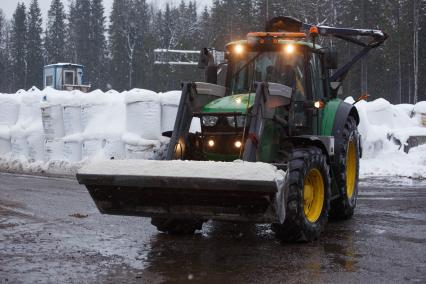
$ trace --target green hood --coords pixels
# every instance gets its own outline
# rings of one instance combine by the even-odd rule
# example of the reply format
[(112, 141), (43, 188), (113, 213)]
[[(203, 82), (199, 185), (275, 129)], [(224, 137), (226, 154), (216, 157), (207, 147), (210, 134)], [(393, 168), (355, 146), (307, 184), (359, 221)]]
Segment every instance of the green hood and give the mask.
[[(204, 106), (202, 112), (207, 113), (233, 112), (240, 112), (246, 114), (248, 108), (252, 107), (255, 98), (255, 94), (253, 92), (251, 95), (247, 94), (241, 94), (228, 96), (215, 100)], [(251, 101), (248, 103), (249, 99)]]

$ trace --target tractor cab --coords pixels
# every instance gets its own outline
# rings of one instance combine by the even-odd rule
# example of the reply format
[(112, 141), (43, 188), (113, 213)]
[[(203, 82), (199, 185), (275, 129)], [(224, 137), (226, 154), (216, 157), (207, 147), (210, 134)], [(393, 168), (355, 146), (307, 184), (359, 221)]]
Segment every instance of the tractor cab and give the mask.
[(83, 92), (88, 92), (91, 86), (85, 82), (84, 70), (84, 66), (79, 64), (67, 63), (58, 63), (44, 66), (43, 76), (43, 80), (44, 88), (49, 87), (59, 90), (64, 90), (68, 91), (75, 90), (79, 90)]
[(226, 47), (225, 56), (227, 60), (226, 90), (226, 96), (212, 101), (204, 106), (200, 115), (202, 124), (203, 151), (207, 160), (233, 160), (241, 158), (244, 142), (248, 137), (249, 121), (245, 118), (253, 106), (258, 83), (264, 82), (267, 86), (269, 94), (275, 99), (268, 100), (269, 118), (265, 120), (265, 129), (259, 143), (258, 160), (266, 162), (273, 162), (279, 150), (279, 142), (289, 136), (300, 135), (320, 135), (321, 110), (328, 91), (325, 84), (329, 74), (328, 68), (334, 67), (324, 60), (331, 57), (330, 52), (318, 45), (307, 41), (308, 35), (302, 32), (257, 32), (247, 34), (247, 39), (229, 43)]

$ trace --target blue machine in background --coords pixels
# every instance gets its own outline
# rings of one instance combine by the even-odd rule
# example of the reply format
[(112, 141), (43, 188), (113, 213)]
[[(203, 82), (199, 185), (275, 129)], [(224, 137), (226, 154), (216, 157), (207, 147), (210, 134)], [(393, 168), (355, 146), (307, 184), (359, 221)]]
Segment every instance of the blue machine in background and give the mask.
[(88, 92), (90, 88), (90, 84), (85, 83), (84, 72), (84, 66), (79, 64), (67, 63), (57, 63), (44, 66), (43, 77), (43, 84), (44, 88), (49, 87), (59, 90), (79, 90), (83, 92)]

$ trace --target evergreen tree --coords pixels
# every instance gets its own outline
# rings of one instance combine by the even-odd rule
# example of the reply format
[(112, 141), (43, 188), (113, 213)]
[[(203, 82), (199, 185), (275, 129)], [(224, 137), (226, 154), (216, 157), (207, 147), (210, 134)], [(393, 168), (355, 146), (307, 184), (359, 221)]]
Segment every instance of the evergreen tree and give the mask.
[(65, 61), (66, 57), (66, 26), (65, 22), (66, 16), (64, 11), (64, 7), (61, 0), (52, 0), (50, 8), (48, 12), (48, 22), (46, 31), (45, 44), (46, 55), (47, 59), (47, 63), (54, 63), (61, 62)]
[(70, 62), (76, 63), (78, 62), (77, 47), (77, 42), (78, 34), (77, 36), (78, 28), (78, 13), (76, 9), (76, 4), (75, 0), (71, 0), (69, 4), (69, 12), (67, 16), (68, 22), (66, 26), (67, 33), (66, 36), (66, 60)]
[(150, 43), (152, 40), (152, 35), (150, 32), (150, 8), (145, 0), (134, 0), (130, 23), (134, 26), (135, 30), (134, 39), (135, 43), (135, 47), (132, 65), (133, 73), (133, 79), (132, 77), (133, 86), (141, 88), (147, 86), (150, 78), (150, 65), (152, 65), (152, 55), (149, 50), (153, 48)]
[(11, 65), (9, 55), (9, 24), (4, 15), (3, 11), (0, 8), (0, 92), (11, 92), (10, 79), (10, 71)]
[(212, 22), (209, 11), (207, 6), (205, 6), (201, 15), (199, 22), (200, 29), (199, 33), (200, 45), (202, 47), (207, 47), (212, 46), (213, 42), (213, 38), (214, 32), (212, 29)]
[(90, 75), (92, 68), (91, 47), (91, 9), (90, 0), (76, 0), (73, 9), (73, 13), (72, 18), (69, 19), (71, 29), (72, 39), (74, 43), (75, 49), (75, 56), (76, 54), (75, 63), (84, 65)]
[(420, 19), (419, 28), (420, 29), (419, 36), (419, 75), (420, 81), (419, 79), (418, 100), (421, 101), (426, 101), (426, 80), (422, 80), (421, 78), (426, 78), (426, 33), (423, 31), (426, 31), (426, 0), (421, 0), (420, 4), (419, 15)]
[(10, 42), (11, 40), (11, 54), (12, 70), (13, 90), (17, 90), (26, 87), (27, 75), (27, 64), (26, 60), (27, 40), (27, 31), (26, 8), (23, 3), (18, 3), (17, 7), (13, 16), (12, 23), (12, 28)]
[(27, 64), (27, 83), (26, 88), (33, 86), (40, 88), (44, 85), (42, 83), (43, 57), (42, 40), (41, 38), (43, 30), (42, 29), (42, 21), (40, 8), (37, 0), (33, 0), (30, 5), (28, 16), (28, 21), (27, 40), (28, 48), (26, 56)]
[(129, 18), (131, 6), (131, 0), (114, 0), (111, 13), (110, 20), (109, 34), (110, 42), (111, 61), (110, 62), (111, 66), (110, 71), (110, 80), (113, 89), (120, 90), (128, 89), (132, 87), (131, 77), (132, 71), (132, 57), (134, 54), (134, 27), (130, 27)]
[(105, 23), (104, 8), (101, 0), (91, 0), (90, 27), (91, 36), (90, 49), (90, 55), (91, 67), (89, 72), (90, 83), (92, 84), (92, 88), (105, 88), (106, 67), (105, 58), (106, 47), (105, 30)]

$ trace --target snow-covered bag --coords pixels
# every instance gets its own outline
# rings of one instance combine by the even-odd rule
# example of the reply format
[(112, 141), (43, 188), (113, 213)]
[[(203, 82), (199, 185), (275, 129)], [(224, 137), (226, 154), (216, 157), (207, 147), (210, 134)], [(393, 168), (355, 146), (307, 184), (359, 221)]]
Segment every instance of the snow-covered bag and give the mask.
[(94, 157), (100, 154), (106, 142), (105, 139), (87, 139), (89, 140), (84, 140), (82, 144), (82, 159), (89, 159)]
[(29, 156), (29, 152), (28, 143), (26, 137), (18, 136), (12, 136), (11, 141), (11, 146), (12, 154), (15, 159), (21, 159), (28, 160)]
[(6, 138), (0, 137), (0, 155), (3, 155), (8, 153), (11, 152), (11, 142), (10, 138)]
[(126, 94), (126, 131), (137, 134), (143, 139), (156, 140), (160, 138), (162, 133), (161, 130), (161, 107), (160, 96), (156, 93), (151, 91), (139, 89), (133, 89)]
[(45, 142), (45, 138), (43, 134), (41, 133), (34, 133), (36, 134), (32, 134), (27, 137), (28, 151), (28, 159), (30, 162), (43, 161), (45, 160), (44, 146)]
[(0, 94), (0, 124), (2, 125), (13, 126), (16, 122), (18, 118), (19, 111), (20, 99), (18, 95), (16, 94)]
[(63, 109), (61, 105), (53, 105), (51, 106), (45, 106), (41, 107), (42, 115), (42, 122), (44, 131), (44, 135), (45, 135), (47, 139), (55, 139), (62, 138), (64, 135), (63, 113)]
[(175, 122), (180, 101), (181, 95), (181, 91), (169, 91), (171, 92), (162, 93), (160, 94), (161, 100), (161, 132), (163, 133), (169, 131), (173, 131)]
[(63, 159), (60, 159), (69, 162), (80, 162), (82, 159), (82, 146), (80, 141), (64, 141), (63, 146)]
[(71, 135), (82, 132), (82, 126), (81, 119), (82, 113), (81, 106), (63, 106), (63, 115), (64, 129), (64, 133), (66, 136)]
[(64, 142), (60, 139), (56, 139), (52, 140), (46, 140), (44, 144), (45, 160), (48, 161), (59, 161), (63, 160), (63, 156)]
[(125, 159), (124, 142), (119, 139), (112, 139), (114, 140), (107, 139), (105, 145), (103, 149), (103, 155), (105, 159), (111, 159), (120, 160)]

